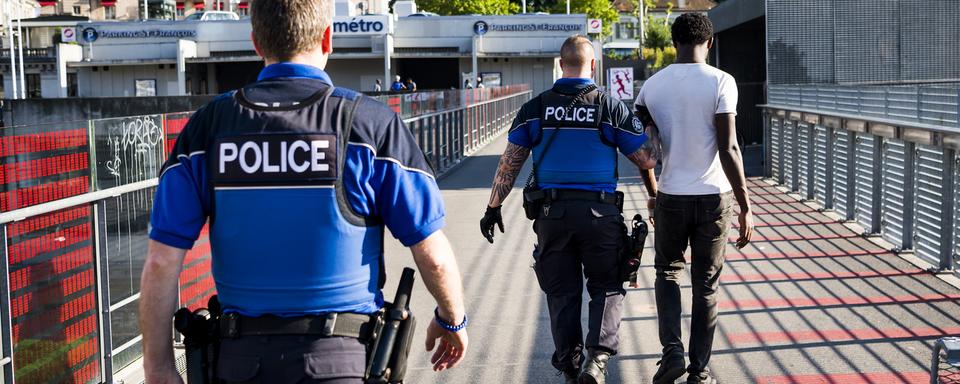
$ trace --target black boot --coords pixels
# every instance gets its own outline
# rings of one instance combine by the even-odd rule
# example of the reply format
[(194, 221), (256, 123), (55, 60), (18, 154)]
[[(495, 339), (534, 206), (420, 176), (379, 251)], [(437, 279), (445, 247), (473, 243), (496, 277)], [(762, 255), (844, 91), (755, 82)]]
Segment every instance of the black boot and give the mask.
[(588, 357), (583, 367), (579, 377), (579, 384), (604, 384), (605, 382), (606, 367), (611, 354), (603, 351), (589, 350)]
[(575, 369), (569, 369), (571, 370), (566, 370), (562, 371), (562, 375), (564, 376), (565, 384), (579, 384), (578, 381), (578, 371)]
[(686, 372), (685, 361), (683, 351), (675, 349), (668, 353), (665, 353), (661, 359), (657, 364), (659, 367), (653, 378), (653, 384), (672, 384)]

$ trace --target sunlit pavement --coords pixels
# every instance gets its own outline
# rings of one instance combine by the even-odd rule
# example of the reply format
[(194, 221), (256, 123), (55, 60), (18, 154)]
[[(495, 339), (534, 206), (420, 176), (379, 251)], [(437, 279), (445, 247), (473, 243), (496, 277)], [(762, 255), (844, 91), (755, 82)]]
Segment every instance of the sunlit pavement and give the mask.
[[(933, 341), (942, 336), (960, 334), (960, 290), (890, 251), (880, 239), (860, 237), (861, 228), (841, 222), (760, 179), (750, 179), (757, 224), (754, 242), (739, 252), (730, 244), (717, 303), (721, 311), (711, 368), (720, 383), (929, 383), (928, 367)], [(446, 233), (453, 243), (464, 279), (470, 324), (470, 350), (462, 365), (448, 372), (433, 373), (422, 342), (435, 305), (421, 282), (416, 286), (412, 305), (419, 322), (407, 383), (563, 383), (549, 362), (553, 349), (545, 300), (531, 268), (534, 237), (530, 223), (521, 212), (519, 187), (512, 193), (503, 209), (506, 234), (498, 233), (493, 245), (481, 237), (478, 224), (488, 199), (490, 184), (506, 141), (502, 136), (440, 180), (447, 208)], [(621, 350), (609, 368), (608, 383), (650, 383), (659, 355), (653, 285), (654, 279), (652, 237), (648, 240), (641, 271), (641, 288), (628, 290), (621, 332)], [(627, 193), (625, 218), (640, 210), (646, 217), (646, 194), (634, 168), (621, 158), (622, 189)], [(387, 245), (388, 282), (385, 291), (391, 299), (401, 267), (414, 265), (408, 251), (392, 238)], [(684, 291), (685, 337), (689, 323), (689, 280), (685, 275)], [(523, 169), (518, 187), (524, 182), (530, 168)]]

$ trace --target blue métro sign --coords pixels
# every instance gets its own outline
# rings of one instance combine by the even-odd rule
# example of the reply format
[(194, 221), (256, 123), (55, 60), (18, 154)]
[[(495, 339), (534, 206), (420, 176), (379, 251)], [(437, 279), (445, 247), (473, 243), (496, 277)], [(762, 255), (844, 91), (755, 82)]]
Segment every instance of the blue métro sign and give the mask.
[(335, 17), (332, 24), (333, 33), (343, 35), (380, 35), (390, 33), (391, 26), (389, 17), (380, 15), (364, 15), (366, 16), (346, 17)]

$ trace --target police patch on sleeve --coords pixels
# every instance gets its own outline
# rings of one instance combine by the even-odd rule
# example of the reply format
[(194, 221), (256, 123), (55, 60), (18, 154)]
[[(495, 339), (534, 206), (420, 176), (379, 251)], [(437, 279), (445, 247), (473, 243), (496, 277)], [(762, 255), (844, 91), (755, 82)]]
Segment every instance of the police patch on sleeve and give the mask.
[(288, 186), (333, 185), (337, 178), (337, 136), (332, 134), (266, 134), (262, 135), (244, 135), (220, 137), (215, 142), (212, 167), (212, 179), (215, 186)]
[(599, 127), (601, 118), (600, 106), (596, 105), (575, 105), (570, 107), (564, 106), (544, 106), (541, 120), (545, 126), (563, 127), (581, 127), (594, 128)]

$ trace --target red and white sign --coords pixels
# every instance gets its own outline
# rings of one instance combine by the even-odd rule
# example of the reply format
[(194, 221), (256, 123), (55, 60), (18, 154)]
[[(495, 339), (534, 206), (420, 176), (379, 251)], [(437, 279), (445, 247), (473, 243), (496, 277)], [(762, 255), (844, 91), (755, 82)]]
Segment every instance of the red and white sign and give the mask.
[(72, 42), (76, 42), (76, 29), (72, 27), (65, 27), (61, 29), (61, 41), (65, 43)]
[(588, 23), (587, 33), (594, 33), (598, 34), (602, 32), (602, 21), (599, 19), (590, 19), (589, 18)]
[(610, 94), (620, 100), (633, 99), (634, 97), (633, 68), (629, 67), (624, 68), (610, 68), (608, 79)]

